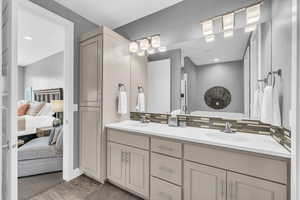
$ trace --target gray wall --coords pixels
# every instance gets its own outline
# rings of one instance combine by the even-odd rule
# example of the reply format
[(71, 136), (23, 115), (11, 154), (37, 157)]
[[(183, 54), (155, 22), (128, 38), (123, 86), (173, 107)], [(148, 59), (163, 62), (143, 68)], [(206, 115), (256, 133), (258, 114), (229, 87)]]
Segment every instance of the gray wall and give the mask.
[(292, 38), (292, 23), (291, 19), (292, 7), (292, 0), (277, 1), (279, 0), (273, 0), (272, 9), (272, 66), (273, 70), (282, 69), (283, 74), (280, 82), (277, 86), (280, 92), (280, 102), (282, 113), (283, 125), (288, 128), (290, 127), (289, 120), (289, 113), (291, 106), (291, 72)]
[(164, 53), (155, 54), (148, 57), (148, 61), (155, 61), (169, 58), (171, 61), (171, 110), (175, 110), (180, 109), (180, 90), (181, 70), (181, 50), (171, 50)]
[(24, 99), (25, 87), (24, 88), (25, 82), (24, 78), (25, 72), (25, 68), (21, 66), (18, 66), (18, 100), (22, 100)]
[(27, 66), (25, 66), (24, 80), (24, 84), (25, 88), (30, 87), (34, 90), (46, 89), (59, 88), (64, 88), (64, 76), (63, 72), (64, 64), (64, 52), (60, 52), (55, 54)]
[[(79, 62), (80, 56), (79, 52), (79, 48), (80, 34), (86, 32), (93, 31), (98, 26), (77, 14), (71, 10), (59, 4), (52, 0), (30, 0), (40, 6), (57, 14), (73, 22), (74, 24), (74, 103), (79, 104)], [(74, 168), (78, 168), (79, 166), (79, 113), (74, 113), (74, 150)]]
[[(188, 82), (193, 82), (189, 83), (188, 93), (188, 98), (193, 98), (187, 102), (192, 102), (192, 106), (193, 110), (204, 111), (228, 112), (243, 113), (244, 109), (244, 98), (243, 69), (243, 61), (237, 61), (222, 63), (213, 64), (198, 66), (192, 65), (190, 59), (185, 59), (185, 63), (187, 63)], [(221, 86), (226, 88), (230, 91), (231, 95), (231, 103), (225, 109), (217, 110), (211, 108), (206, 105), (204, 98), (205, 92), (209, 89), (215, 86)], [(190, 87), (192, 87), (191, 91), (189, 91)], [(196, 72), (196, 78), (194, 73)]]

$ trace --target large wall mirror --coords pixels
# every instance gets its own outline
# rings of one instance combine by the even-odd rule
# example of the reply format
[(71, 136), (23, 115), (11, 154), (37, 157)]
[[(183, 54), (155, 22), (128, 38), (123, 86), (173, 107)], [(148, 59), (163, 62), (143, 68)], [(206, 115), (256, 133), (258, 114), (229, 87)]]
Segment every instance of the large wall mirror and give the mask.
[[(166, 47), (161, 49), (151, 49), (136, 53), (141, 56), (145, 55), (148, 63), (146, 72), (147, 76), (145, 87), (147, 103), (145, 112), (168, 113), (175, 111), (192, 115), (240, 119), (253, 119), (280, 126), (289, 127), (290, 95), (291, 41), (291, 23), (292, 4), (291, 0), (237, 1), (228, 0), (224, 1), (212, 0), (207, 4), (196, 0), (185, 0), (176, 5), (119, 28), (115, 30), (134, 41), (156, 34), (160, 35), (160, 45)], [(278, 99), (277, 103), (269, 99), (269, 105), (278, 105), (279, 109), (273, 109), (272, 113), (267, 113), (270, 119), (262, 119), (262, 112), (265, 116), (263, 105), (265, 91), (268, 91), (273, 99)], [(273, 88), (271, 92), (265, 89), (269, 87)], [(189, 9), (189, 13), (184, 12)]]

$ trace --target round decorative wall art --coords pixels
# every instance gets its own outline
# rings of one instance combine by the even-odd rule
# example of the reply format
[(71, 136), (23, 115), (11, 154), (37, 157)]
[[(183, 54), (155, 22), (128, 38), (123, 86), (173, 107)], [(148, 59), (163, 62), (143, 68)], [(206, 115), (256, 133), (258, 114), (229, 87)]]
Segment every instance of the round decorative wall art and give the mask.
[(219, 86), (216, 86), (211, 88), (206, 91), (204, 97), (206, 105), (209, 106), (209, 107), (217, 110), (226, 108), (231, 102), (231, 94), (229, 90), (223, 87)]

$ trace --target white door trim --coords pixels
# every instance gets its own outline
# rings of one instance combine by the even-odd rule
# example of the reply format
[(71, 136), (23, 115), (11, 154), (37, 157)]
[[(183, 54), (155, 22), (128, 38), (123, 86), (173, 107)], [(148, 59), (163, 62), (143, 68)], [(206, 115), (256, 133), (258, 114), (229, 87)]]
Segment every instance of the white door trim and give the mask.
[(299, 81), (300, 74), (300, 70), (298, 70), (300, 58), (300, 52), (299, 50), (300, 46), (299, 35), (298, 37), (299, 31), (299, 25), (300, 21), (299, 20), (300, 14), (298, 10), (299, 8), (298, 4), (299, 0), (292, 0), (292, 56), (291, 79), (291, 100), (290, 121), (292, 137), (291, 142), (292, 140), (292, 148), (291, 152), (292, 156), (291, 165), (291, 200), (296, 200), (300, 199), (300, 135), (299, 137), (300, 129), (300, 79)]
[[(12, 39), (13, 43), (14, 55), (13, 69), (16, 75), (17, 73), (17, 12), (20, 7), (31, 10), (33, 12), (49, 19), (65, 27), (65, 40), (64, 63), (64, 124), (63, 131), (64, 129), (63, 140), (63, 150), (64, 154), (63, 161), (63, 179), (68, 181), (74, 178), (80, 174), (74, 167), (74, 157), (73, 153), (74, 139), (74, 112), (76, 112), (76, 105), (74, 105), (74, 23), (52, 12), (33, 3), (29, 0), (15, 0), (13, 4), (13, 16), (15, 16), (12, 21), (12, 33), (14, 33)], [(13, 188), (12, 194), (17, 194), (17, 155), (16, 153), (13, 157), (15, 161), (12, 166), (15, 174), (15, 179), (12, 184)], [(17, 121), (16, 110), (16, 102), (14, 108), (12, 112), (14, 115), (11, 126), (16, 130)], [(13, 87), (17, 92), (17, 78), (15, 75), (12, 81)], [(13, 97), (17, 103), (17, 95), (15, 91)], [(15, 144), (17, 141), (16, 132), (15, 130), (14, 135)], [(17, 195), (16, 195), (11, 198), (11, 200), (17, 200)]]

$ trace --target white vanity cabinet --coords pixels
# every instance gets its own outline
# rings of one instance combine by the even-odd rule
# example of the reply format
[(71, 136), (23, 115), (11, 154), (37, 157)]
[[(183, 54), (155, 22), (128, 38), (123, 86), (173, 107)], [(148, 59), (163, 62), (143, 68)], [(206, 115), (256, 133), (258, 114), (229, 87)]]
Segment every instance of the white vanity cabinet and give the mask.
[(215, 146), (185, 141), (140, 133), (135, 133), (127, 131), (123, 131), (109, 128), (107, 132), (108, 144), (108, 172), (108, 180), (113, 183), (125, 189), (146, 199), (155, 200), (267, 200), (289, 200), (289, 195), (288, 189), (289, 181), (289, 159), (248, 152)]
[(227, 200), (282, 200), (286, 200), (287, 198), (287, 187), (284, 185), (260, 179), (231, 172), (227, 172)]
[(107, 145), (107, 177), (109, 181), (142, 197), (148, 199), (149, 197), (149, 150), (144, 150), (137, 147), (126, 146), (129, 144), (124, 144), (124, 141), (130, 140), (132, 146), (139, 146), (142, 144), (138, 141), (149, 141), (148, 137), (142, 138), (138, 136), (131, 135), (128, 137), (130, 138), (126, 137), (126, 133), (115, 131), (111, 131), (113, 132), (108, 132), (108, 139), (109, 141)]
[(226, 172), (227, 171), (203, 165), (185, 161), (184, 166), (184, 200), (198, 200), (202, 199), (209, 200), (226, 200)]

